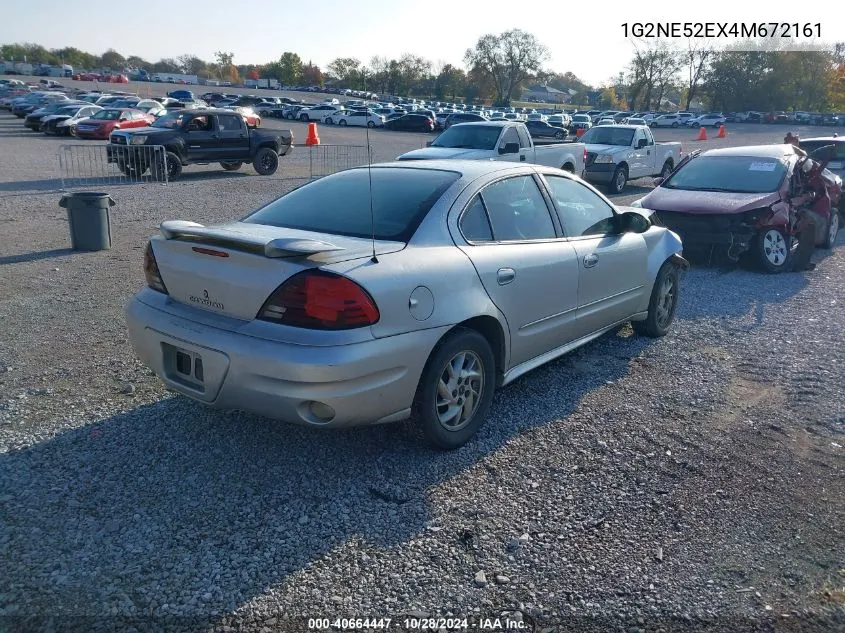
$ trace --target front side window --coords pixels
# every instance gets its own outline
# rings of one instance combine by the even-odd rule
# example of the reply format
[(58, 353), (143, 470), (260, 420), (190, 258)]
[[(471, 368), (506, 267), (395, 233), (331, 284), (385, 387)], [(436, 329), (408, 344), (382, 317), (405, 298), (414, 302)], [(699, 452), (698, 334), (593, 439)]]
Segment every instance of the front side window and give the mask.
[(571, 237), (575, 237), (606, 234), (612, 231), (614, 214), (613, 209), (595, 193), (579, 182), (563, 177), (545, 175), (554, 200), (559, 210), (566, 234)]

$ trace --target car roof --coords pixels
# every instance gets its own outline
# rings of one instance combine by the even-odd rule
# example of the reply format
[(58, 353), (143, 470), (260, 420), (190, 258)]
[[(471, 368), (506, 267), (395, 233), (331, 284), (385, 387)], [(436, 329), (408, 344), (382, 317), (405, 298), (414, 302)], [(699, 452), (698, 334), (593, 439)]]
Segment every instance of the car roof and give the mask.
[[(471, 179), (499, 171), (511, 170), (518, 168), (525, 173), (533, 173), (535, 165), (520, 164), (508, 161), (486, 161), (451, 159), (439, 159), (435, 160), (406, 160), (372, 164), (373, 167), (393, 167), (430, 170), (451, 171), (459, 173), (464, 177)], [(355, 169), (366, 169), (368, 166), (360, 166)]]
[(796, 155), (795, 148), (792, 144), (771, 144), (769, 145), (745, 146), (708, 150), (701, 155), (711, 156), (742, 156), (746, 157), (779, 158)]

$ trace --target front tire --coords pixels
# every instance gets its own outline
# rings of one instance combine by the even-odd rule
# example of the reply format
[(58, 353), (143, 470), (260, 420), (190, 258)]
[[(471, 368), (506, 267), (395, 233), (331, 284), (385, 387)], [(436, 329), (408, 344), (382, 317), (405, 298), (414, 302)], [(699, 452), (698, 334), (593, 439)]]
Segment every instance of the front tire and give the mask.
[(562, 132), (556, 132), (554, 136), (555, 139), (559, 139), (559, 140), (564, 138), (564, 133)]
[(677, 267), (671, 261), (666, 261), (662, 266), (655, 280), (650, 299), (647, 318), (642, 321), (633, 321), (632, 326), (635, 332), (642, 335), (654, 338), (666, 335), (673, 321), (677, 310), (679, 291), (679, 275)]
[(415, 415), (429, 444), (438, 449), (451, 450), (466, 444), (484, 422), (491, 404), (495, 385), (495, 360), (489, 344), (481, 334), (471, 329), (457, 328), (443, 339), (432, 352), (420, 379), (414, 405)]
[(253, 167), (258, 174), (264, 176), (271, 175), (276, 172), (279, 162), (278, 154), (271, 148), (264, 147), (258, 150), (253, 160)]
[(341, 119), (338, 124), (341, 127), (346, 127), (347, 125), (347, 121), (343, 119)]
[(676, 128), (680, 125), (676, 122), (673, 122), (671, 125), (672, 128)]
[(165, 181), (165, 176), (167, 181), (172, 181), (178, 178), (182, 171), (182, 166), (180, 158), (173, 152), (167, 151), (163, 156), (159, 155), (155, 157), (151, 170), (154, 180), (161, 182)]
[(755, 252), (757, 260), (760, 265), (766, 272), (773, 273), (778, 273), (788, 269), (790, 258), (789, 240), (783, 230), (778, 228), (769, 228), (761, 230), (755, 241)]
[(620, 165), (616, 167), (609, 185), (609, 188), (612, 193), (617, 194), (622, 192), (627, 182), (628, 176), (626, 168)]

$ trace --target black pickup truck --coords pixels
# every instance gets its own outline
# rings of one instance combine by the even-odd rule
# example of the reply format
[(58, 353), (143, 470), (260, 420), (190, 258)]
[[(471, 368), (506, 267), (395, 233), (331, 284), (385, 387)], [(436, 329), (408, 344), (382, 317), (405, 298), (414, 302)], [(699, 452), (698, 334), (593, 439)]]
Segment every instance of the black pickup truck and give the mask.
[(219, 163), (226, 170), (236, 170), (249, 161), (260, 175), (271, 175), (277, 170), (280, 156), (286, 155), (293, 150), (293, 135), (289, 129), (274, 135), (249, 129), (240, 113), (225, 109), (206, 108), (175, 111), (158, 118), (150, 127), (118, 130), (112, 132), (107, 150), (108, 161), (116, 164), (128, 176), (140, 176), (150, 169), (153, 177), (158, 180), (168, 180), (178, 178), (184, 165)]

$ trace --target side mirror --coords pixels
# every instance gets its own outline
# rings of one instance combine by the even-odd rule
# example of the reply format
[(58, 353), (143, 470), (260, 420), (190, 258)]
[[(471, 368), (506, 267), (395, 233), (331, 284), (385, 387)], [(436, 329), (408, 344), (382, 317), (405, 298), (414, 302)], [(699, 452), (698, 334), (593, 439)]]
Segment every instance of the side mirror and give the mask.
[(648, 143), (647, 139), (639, 139), (637, 146), (638, 150), (639, 149), (646, 147)]
[(499, 154), (515, 154), (519, 153), (519, 143), (515, 142), (511, 142), (499, 147)]
[(617, 233), (645, 233), (652, 225), (649, 219), (639, 213), (632, 211), (627, 211), (617, 216)]
[(653, 185), (656, 187), (660, 186), (664, 180), (664, 178), (662, 177), (654, 177), (652, 181)]
[(430, 141), (426, 142), (426, 147), (431, 147), (433, 143), (433, 141)]

